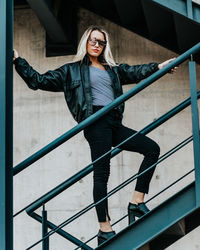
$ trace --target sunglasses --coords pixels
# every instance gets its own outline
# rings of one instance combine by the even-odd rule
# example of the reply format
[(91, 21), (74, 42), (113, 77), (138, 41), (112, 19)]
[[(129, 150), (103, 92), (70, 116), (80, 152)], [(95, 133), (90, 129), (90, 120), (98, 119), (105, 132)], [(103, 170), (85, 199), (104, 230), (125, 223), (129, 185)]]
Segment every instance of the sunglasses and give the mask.
[(90, 45), (95, 46), (96, 44), (97, 42), (100, 47), (105, 47), (107, 43), (106, 41), (100, 40), (95, 38), (93, 39), (89, 39), (88, 41)]

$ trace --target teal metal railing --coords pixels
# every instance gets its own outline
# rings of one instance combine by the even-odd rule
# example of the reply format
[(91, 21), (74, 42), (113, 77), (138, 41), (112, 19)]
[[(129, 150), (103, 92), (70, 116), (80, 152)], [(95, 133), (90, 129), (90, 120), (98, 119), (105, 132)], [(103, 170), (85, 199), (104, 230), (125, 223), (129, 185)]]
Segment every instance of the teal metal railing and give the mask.
[[(150, 167), (150, 168), (139, 175), (133, 176), (114, 189), (104, 198), (96, 203), (91, 204), (58, 226), (55, 225), (49, 221), (47, 221), (45, 210), (43, 208), (43, 217), (34, 212), (38, 208), (42, 206), (72, 185), (93, 171), (93, 164), (101, 159), (111, 152), (111, 157), (113, 157), (122, 151), (118, 148), (124, 143), (138, 134), (136, 133), (97, 159), (82, 170), (41, 197), (14, 215), (15, 216), (26, 210), (29, 215), (41, 223), (43, 222), (43, 238), (38, 241), (28, 248), (26, 249), (30, 249), (43, 241), (43, 249), (47, 249), (48, 245), (47, 239), (56, 232), (83, 249), (92, 249), (92, 248), (63, 230), (62, 228), (107, 198), (143, 174), (151, 168), (155, 166), (155, 164)], [(181, 55), (164, 68), (158, 71), (116, 99), (110, 104), (98, 111), (63, 135), (46, 146), (16, 166), (13, 170), (13, 175), (17, 174), (48, 153), (81, 131), (86, 127), (94, 122), (114, 108), (139, 92), (170, 71), (171, 69), (185, 61), (200, 50), (200, 43), (199, 43)], [(187, 144), (192, 140), (194, 135), (198, 137), (199, 132), (197, 122), (198, 124), (198, 113), (197, 100), (200, 96), (200, 92), (196, 92), (196, 77), (194, 73), (194, 62), (189, 62), (190, 67), (191, 97), (184, 101), (156, 120), (138, 132), (139, 133), (146, 134), (153, 130), (190, 105), (192, 100), (193, 113), (196, 112), (193, 116), (193, 136), (187, 139), (163, 156), (159, 158), (158, 164), (165, 159)], [(199, 167), (197, 163), (200, 156), (199, 148), (200, 148), (198, 139), (195, 139), (194, 147), (196, 152), (195, 157), (195, 172), (199, 173)], [(200, 194), (196, 187), (196, 198)], [(47, 227), (51, 228), (53, 230), (47, 233)], [(196, 185), (199, 186), (199, 178), (197, 178)], [(198, 198), (197, 200), (197, 205), (199, 205)]]
[(0, 32), (0, 76), (0, 249), (6, 249), (13, 250), (13, 67), (12, 63), (13, 39), (13, 11), (14, 7), (13, 0), (8, 1), (4, 0), (0, 0), (0, 21), (1, 25)]
[(200, 43), (199, 43), (187, 51), (177, 58), (172, 62), (162, 69), (156, 72), (152, 75), (144, 80), (139, 84), (138, 84), (133, 88), (114, 100), (114, 101), (86, 119), (64, 134), (40, 150), (16, 166), (14, 167), (13, 172), (14, 175), (20, 172), (56, 148), (65, 142), (91, 124), (120, 104), (125, 101), (132, 97), (145, 88), (160, 78), (171, 70), (171, 69), (185, 61), (186, 59), (190, 58), (191, 54), (194, 54), (199, 51)]
[(195, 175), (195, 180), (196, 200), (196, 206), (200, 206), (200, 165), (199, 167), (200, 159), (200, 144), (199, 125), (199, 116), (197, 98), (197, 94), (196, 79), (196, 75), (195, 62), (192, 61), (193, 59), (191, 55), (191, 60), (189, 63), (190, 84), (191, 99), (192, 117), (192, 123), (194, 142), (193, 146), (194, 148), (194, 155)]
[[(60, 224), (61, 225), (52, 227), (50, 222), (46, 222), (49, 223), (51, 229), (52, 229), (48, 234), (28, 248), (26, 249), (30, 249), (38, 244), (52, 235), (57, 232), (59, 234), (73, 243), (76, 244), (85, 249), (92, 249), (87, 247), (90, 247), (82, 243), (81, 245), (79, 240), (79, 243), (76, 238), (73, 237), (66, 232), (62, 230), (63, 227), (69, 224), (82, 215), (91, 209), (95, 206), (100, 203), (126, 186), (151, 169), (157, 165), (158, 165), (163, 161), (172, 155), (177, 151), (186, 145), (193, 140), (193, 139), (192, 135), (172, 149), (164, 155), (159, 158), (158, 162), (149, 167), (148, 169), (137, 175), (137, 174), (131, 177), (109, 192), (107, 196), (103, 198), (96, 203), (93, 203), (89, 205), (85, 208), (68, 219)], [(180, 178), (169, 186), (163, 190), (161, 191), (149, 200), (147, 202), (156, 197), (160, 194), (167, 190), (170, 187), (194, 171), (194, 169), (193, 169)], [(31, 212), (30, 216), (40, 222), (42, 221), (42, 219), (39, 215), (34, 212)], [(117, 223), (126, 217), (127, 217), (127, 215), (123, 217), (118, 221), (113, 224), (113, 225)], [(95, 236), (91, 238), (88, 242), (93, 239), (96, 235)]]

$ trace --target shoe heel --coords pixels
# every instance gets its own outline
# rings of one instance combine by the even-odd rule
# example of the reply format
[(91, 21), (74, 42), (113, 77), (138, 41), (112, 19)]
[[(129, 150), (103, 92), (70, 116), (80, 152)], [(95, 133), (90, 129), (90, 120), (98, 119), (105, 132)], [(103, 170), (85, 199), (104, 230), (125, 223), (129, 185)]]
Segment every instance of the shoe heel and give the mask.
[(115, 231), (107, 232), (102, 232), (100, 229), (99, 232), (97, 236), (97, 240), (98, 246), (107, 240), (111, 238), (116, 234)]
[(140, 209), (139, 205), (129, 203), (128, 210), (128, 223), (129, 225), (134, 222), (135, 222), (136, 218), (139, 218), (143, 216), (144, 214), (144, 212)]
[(130, 224), (134, 222), (135, 222), (136, 218), (138, 218), (142, 217), (142, 214), (136, 211), (131, 211), (130, 213), (129, 211), (128, 220), (129, 225)]
[(136, 219), (134, 215), (132, 215), (132, 214), (128, 216), (128, 223), (129, 225), (134, 222), (135, 222)]
[(139, 218), (143, 216), (144, 215), (139, 212), (135, 211), (135, 217)]
[(102, 244), (104, 241), (105, 243), (105, 239), (99, 238), (98, 239), (98, 246)]

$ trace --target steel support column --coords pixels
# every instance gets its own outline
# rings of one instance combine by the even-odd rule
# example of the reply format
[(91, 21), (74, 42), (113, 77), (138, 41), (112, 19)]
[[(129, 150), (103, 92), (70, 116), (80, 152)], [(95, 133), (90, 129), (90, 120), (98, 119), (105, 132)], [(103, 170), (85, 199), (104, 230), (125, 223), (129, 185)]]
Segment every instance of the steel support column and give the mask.
[(192, 120), (193, 136), (194, 159), (195, 171), (195, 181), (196, 201), (196, 206), (199, 207), (200, 205), (200, 144), (199, 125), (199, 120), (198, 105), (197, 98), (196, 79), (196, 75), (195, 62), (191, 61), (190, 60), (189, 65), (190, 82), (191, 98)]
[(12, 33), (13, 29), (12, 25), (13, 21), (13, 0), (0, 0), (0, 44), (1, 42), (0, 51), (0, 108), (0, 249), (5, 250), (13, 250), (13, 173), (12, 169), (13, 165), (13, 99), (12, 95), (13, 91), (12, 82), (13, 75), (12, 74)]

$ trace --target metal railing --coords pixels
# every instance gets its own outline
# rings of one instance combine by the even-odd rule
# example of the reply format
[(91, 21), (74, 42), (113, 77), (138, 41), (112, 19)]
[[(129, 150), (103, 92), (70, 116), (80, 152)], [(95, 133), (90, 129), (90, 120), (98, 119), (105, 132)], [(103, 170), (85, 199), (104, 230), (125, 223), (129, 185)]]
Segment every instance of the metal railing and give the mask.
[[(196, 187), (199, 187), (200, 183), (199, 178), (198, 179), (200, 169), (197, 163), (199, 159), (200, 155), (199, 149), (200, 147), (198, 139), (199, 132), (197, 122), (198, 124), (198, 113), (197, 100), (200, 96), (200, 92), (196, 92), (196, 83), (195, 66), (194, 62), (189, 62), (191, 89), (191, 97), (181, 103), (159, 118), (135, 134), (131, 136), (111, 150), (94, 161), (82, 170), (47, 193), (29, 205), (17, 212), (14, 216), (18, 215), (26, 209), (27, 213), (32, 217), (43, 224), (43, 237), (38, 241), (27, 249), (30, 249), (43, 241), (43, 248), (47, 250), (48, 244), (47, 239), (56, 232), (83, 249), (92, 249), (92, 248), (63, 230), (62, 228), (101, 202), (106, 199), (150, 169), (173, 153), (187, 144), (192, 140), (192, 136), (184, 141), (179, 145), (161, 157), (160, 157), (158, 162), (150, 167), (150, 168), (139, 175), (133, 176), (108, 193), (108, 195), (96, 203), (91, 204), (64, 222), (57, 226), (47, 220), (46, 213), (43, 208), (43, 217), (34, 212), (38, 208), (42, 206), (72, 185), (93, 171), (93, 164), (107, 155), (111, 153), (111, 157), (113, 157), (122, 151), (119, 148), (121, 145), (135, 136), (139, 133), (146, 134), (153, 130), (190, 105), (192, 100), (192, 109), (193, 117), (192, 115), (194, 141), (195, 161), (195, 165)], [(171, 69), (185, 61), (200, 50), (200, 43), (199, 43), (178, 57), (172, 62), (162, 69), (156, 72), (116, 99), (111, 103), (95, 113), (55, 140), (16, 166), (13, 170), (13, 175), (17, 174), (48, 153), (78, 133), (117, 106), (142, 90), (170, 71)], [(197, 188), (196, 189), (197, 206), (199, 206), (199, 192)], [(53, 229), (47, 233), (47, 227)]]
[[(55, 233), (57, 233), (70, 241), (75, 244), (85, 249), (92, 249), (87, 247), (90, 247), (82, 243), (80, 245), (80, 241), (74, 237), (73, 237), (66, 232), (62, 230), (63, 227), (69, 224), (79, 217), (84, 214), (95, 206), (99, 204), (109, 197), (111, 196), (129, 184), (136, 179), (144, 174), (148, 171), (155, 167), (157, 165), (158, 165), (166, 159), (185, 146), (193, 140), (193, 136), (190, 136), (165, 154), (159, 158), (158, 162), (157, 162), (144, 171), (139, 174), (134, 175), (109, 192), (108, 195), (103, 198), (97, 202), (89, 205), (59, 225), (54, 227), (50, 226), (52, 230), (48, 232), (45, 236), (35, 243), (28, 248), (27, 249), (27, 250), (32, 248), (41, 242), (45, 240)], [(39, 219), (39, 215), (34, 212), (31, 212), (30, 216), (40, 222), (41, 222), (42, 218)], [(178, 180), (173, 183), (173, 185), (182, 179), (195, 170), (193, 169), (190, 171)], [(161, 191), (157, 194), (154, 196), (156, 197), (165, 191), (170, 187), (172, 186), (172, 183), (171, 185), (167, 187), (163, 190)], [(113, 224), (115, 224), (124, 219), (127, 215), (126, 216), (122, 218), (118, 221)], [(51, 225), (51, 222), (48, 221), (47, 224)], [(97, 236), (93, 236), (89, 241), (93, 239), (93, 238)], [(152, 197), (148, 202), (152, 199), (154, 198)]]
[(180, 64), (189, 58), (191, 54), (194, 54), (199, 51), (200, 43), (197, 44), (177, 58), (172, 62), (162, 69), (156, 72), (152, 75), (142, 81), (133, 88), (114, 100), (114, 101), (86, 119), (52, 142), (44, 147), (40, 150), (26, 159), (16, 166), (14, 167), (13, 172), (14, 175), (20, 172), (53, 150), (65, 142), (91, 124), (120, 104), (125, 101), (132, 97), (160, 78), (171, 70), (171, 69)]

